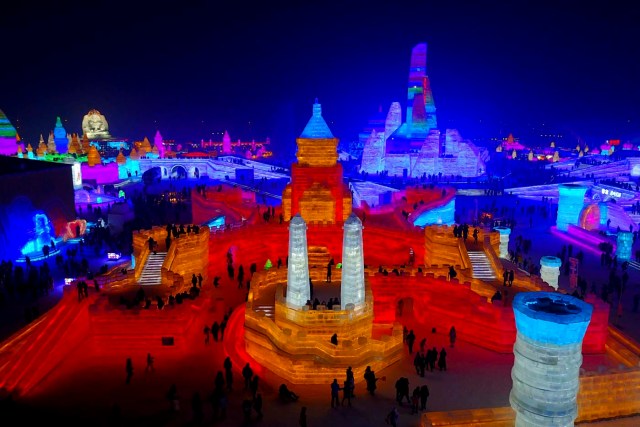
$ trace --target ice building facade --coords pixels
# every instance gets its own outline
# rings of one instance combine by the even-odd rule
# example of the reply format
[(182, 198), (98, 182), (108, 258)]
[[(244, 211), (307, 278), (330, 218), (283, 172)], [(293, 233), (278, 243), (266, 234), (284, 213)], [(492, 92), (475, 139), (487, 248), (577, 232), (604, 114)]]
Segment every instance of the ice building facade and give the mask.
[(487, 150), (476, 146), (470, 141), (462, 138), (456, 129), (447, 129), (443, 132), (438, 129), (435, 103), (427, 71), (427, 43), (420, 43), (414, 47), (412, 51), (408, 83), (405, 121), (402, 122), (400, 105), (395, 101), (391, 106), (385, 122), (384, 133), (374, 127), (364, 144), (360, 172), (371, 174), (386, 172), (390, 175), (417, 177), (425, 175), (459, 175), (465, 177), (476, 177), (485, 173), (485, 163), (490, 159)]

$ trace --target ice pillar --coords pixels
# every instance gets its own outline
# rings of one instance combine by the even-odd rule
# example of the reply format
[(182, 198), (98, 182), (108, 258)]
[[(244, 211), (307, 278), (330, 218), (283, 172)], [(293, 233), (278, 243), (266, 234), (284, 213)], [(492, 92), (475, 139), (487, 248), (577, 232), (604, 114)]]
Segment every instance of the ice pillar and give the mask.
[(289, 305), (298, 307), (302, 307), (310, 298), (309, 276), (308, 265), (308, 254), (306, 233), (307, 227), (303, 218), (297, 213), (289, 223), (289, 244), (286, 300)]
[(569, 224), (577, 225), (579, 220), (580, 213), (582, 210), (584, 203), (584, 197), (587, 190), (586, 186), (575, 184), (561, 184), (558, 186), (559, 190), (559, 196), (557, 218), (556, 224), (558, 230), (567, 231)]
[(561, 268), (562, 262), (559, 258), (551, 256), (543, 256), (540, 260), (541, 270), (540, 268), (540, 273), (542, 280), (549, 284), (552, 287), (557, 290), (558, 288), (558, 277), (560, 273), (559, 269)]
[(500, 250), (499, 257), (507, 260), (509, 256), (508, 251), (508, 246), (511, 230), (509, 227), (499, 226), (494, 228), (494, 230), (499, 232), (500, 237), (500, 241), (499, 250)]
[(582, 341), (592, 315), (592, 306), (577, 298), (568, 295), (545, 292), (521, 292), (514, 297), (513, 306), (517, 331), (517, 337), (514, 347), (514, 365), (512, 371), (513, 384), (510, 395), (510, 405), (516, 412), (516, 427), (551, 426), (573, 426), (577, 413), (577, 395), (579, 387), (579, 370), (582, 363)]
[(363, 227), (359, 218), (353, 212), (344, 224), (343, 241), (342, 268), (341, 291), (341, 308), (344, 310), (347, 304), (354, 304), (356, 309), (363, 306), (365, 299), (364, 270), (363, 249), (362, 231)]
[(621, 231), (617, 233), (617, 246), (616, 255), (619, 261), (628, 261), (631, 259), (631, 255), (633, 240), (633, 233), (626, 231)]

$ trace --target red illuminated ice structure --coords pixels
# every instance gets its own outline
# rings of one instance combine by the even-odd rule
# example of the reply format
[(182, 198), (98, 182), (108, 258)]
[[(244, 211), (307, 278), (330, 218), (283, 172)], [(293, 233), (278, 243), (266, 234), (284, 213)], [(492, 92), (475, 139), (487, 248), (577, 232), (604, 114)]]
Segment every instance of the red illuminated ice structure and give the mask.
[[(251, 290), (260, 290), (273, 277), (281, 275), (264, 267), (268, 259), (277, 271), (276, 260), (286, 258), (288, 251), (288, 223), (258, 221), (212, 234), (208, 228), (174, 240), (166, 247), (166, 228), (137, 231), (134, 235), (135, 268), (124, 275), (119, 270), (100, 278), (104, 287), (100, 295), (91, 291), (89, 299), (79, 304), (73, 288), (67, 287), (62, 301), (52, 310), (11, 337), (0, 346), (0, 387), (19, 394), (28, 394), (74, 349), (83, 348), (86, 357), (113, 355), (121, 357), (130, 352), (172, 353), (188, 357), (193, 342), (201, 342), (203, 321), (213, 312), (220, 314), (225, 304), (209, 286), (200, 296), (163, 310), (144, 310), (137, 306), (127, 309), (118, 303), (118, 298), (135, 292), (152, 256), (162, 256), (158, 285), (148, 285), (147, 292), (164, 296), (173, 290), (184, 289), (191, 272), (202, 271), (207, 279), (225, 274), (228, 256), (231, 252), (234, 265), (257, 266), (258, 271), (251, 283)], [(494, 279), (501, 276), (504, 268), (498, 256), (500, 241), (499, 232), (480, 232), (477, 243), (454, 237), (452, 227), (444, 225), (421, 228), (379, 221), (371, 214), (363, 224), (364, 273), (370, 287), (373, 304), (373, 336), (380, 336), (392, 330), (398, 318), (421, 333), (434, 327), (441, 331), (455, 324), (460, 339), (497, 352), (511, 353), (516, 337), (515, 321), (509, 298), (492, 301), (491, 297), (503, 283)], [(322, 292), (327, 265), (332, 257), (337, 265), (343, 260), (344, 192), (334, 196), (325, 177), (335, 179), (339, 168), (298, 164), (289, 191), (292, 195), (289, 209), (318, 209), (326, 220), (309, 223), (307, 234), (309, 274), (318, 292)], [(633, 345), (607, 327), (609, 305), (588, 299), (594, 308), (592, 320), (585, 335), (583, 351), (596, 353), (609, 352), (630, 367), (638, 357)], [(613, 378), (611, 373), (588, 375), (581, 379), (590, 393), (581, 397), (582, 416), (593, 420), (608, 415), (608, 409), (597, 406), (611, 390), (607, 385), (633, 381), (639, 372), (637, 366)], [(224, 348), (236, 367), (250, 362), (257, 374), (264, 370), (246, 351), (244, 337), (245, 306), (238, 301), (228, 323)], [(511, 294), (526, 291), (555, 291), (538, 278), (517, 274)], [(303, 138), (299, 159), (309, 155), (308, 150), (335, 149), (334, 138), (321, 138), (327, 145), (312, 146), (318, 138)], [(477, 278), (473, 268), (476, 257), (482, 258), (490, 267), (493, 277)], [(616, 406), (619, 415), (638, 407), (638, 397), (619, 395), (626, 407)], [(236, 203), (241, 194), (230, 192), (212, 200), (219, 204)], [(403, 204), (427, 196), (408, 189)], [(208, 188), (197, 209), (207, 210), (212, 189)], [(265, 301), (259, 308), (267, 316), (276, 301)], [(149, 236), (159, 244), (154, 255), (148, 246)], [(458, 276), (451, 280), (446, 273), (453, 266)], [(437, 203), (436, 192), (425, 203)], [(408, 262), (412, 249), (414, 262)], [(317, 204), (313, 195), (321, 195)], [(340, 270), (333, 271), (337, 280)]]

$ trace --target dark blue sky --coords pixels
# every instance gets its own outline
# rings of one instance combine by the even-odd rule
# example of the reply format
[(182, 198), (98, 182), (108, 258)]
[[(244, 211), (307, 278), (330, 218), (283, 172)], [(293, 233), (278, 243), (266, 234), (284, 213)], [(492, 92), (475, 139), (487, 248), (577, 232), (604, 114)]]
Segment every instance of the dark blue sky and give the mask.
[(52, 129), (57, 115), (65, 119), (68, 132), (80, 132), (82, 116), (93, 107), (106, 115), (113, 135), (137, 140), (160, 129), (165, 137), (180, 141), (197, 140), (228, 129), (233, 139), (262, 139), (269, 135), (276, 145), (291, 151), (311, 112), (312, 100), (318, 96), (333, 133), (345, 142), (355, 138), (381, 104), (385, 112), (392, 101), (401, 101), (404, 110), (411, 47), (424, 40), (429, 44), (428, 67), (441, 127), (455, 127), (468, 137), (506, 134), (525, 135), (533, 125), (563, 131), (596, 142), (605, 137), (634, 138), (640, 136), (640, 9), (631, 2), (597, 1), (591, 7), (577, 1), (316, 1), (300, 2), (188, 1), (147, 3), (96, 0), (88, 2), (50, 2), (41, 7), (27, 2), (13, 2), (0, 13), (0, 38), (2, 45), (0, 107), (21, 129), (22, 136), (31, 141)]

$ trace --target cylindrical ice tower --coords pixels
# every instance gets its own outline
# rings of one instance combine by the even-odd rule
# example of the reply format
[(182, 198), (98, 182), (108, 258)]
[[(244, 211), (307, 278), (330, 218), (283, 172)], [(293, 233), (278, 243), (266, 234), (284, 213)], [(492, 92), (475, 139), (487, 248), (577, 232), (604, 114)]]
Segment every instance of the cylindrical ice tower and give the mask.
[(288, 304), (297, 307), (303, 306), (310, 298), (307, 240), (306, 235), (307, 227), (305, 222), (298, 212), (289, 223), (289, 245), (286, 302)]
[(511, 406), (516, 412), (516, 427), (573, 426), (577, 413), (577, 395), (579, 387), (579, 370), (582, 363), (582, 341), (592, 315), (592, 306), (577, 298), (564, 294), (544, 292), (523, 292), (517, 294), (513, 301), (513, 307), (517, 331), (517, 337), (514, 347), (514, 366), (512, 370), (513, 385), (510, 395)]
[(507, 259), (509, 255), (508, 252), (508, 248), (509, 238), (511, 231), (510, 227), (498, 226), (493, 229), (499, 232), (500, 237), (500, 241), (499, 250), (500, 250), (499, 257), (502, 258)]
[(559, 190), (559, 197), (556, 226), (558, 230), (567, 231), (569, 224), (578, 225), (579, 217), (584, 205), (584, 197), (588, 187), (577, 184), (561, 184), (558, 186)]
[(363, 243), (362, 234), (363, 226), (361, 221), (353, 211), (345, 222), (343, 228), (343, 243), (342, 264), (341, 287), (341, 308), (345, 311), (347, 304), (353, 304), (356, 309), (362, 307), (365, 301), (364, 265), (363, 254)]
[(621, 231), (617, 233), (617, 243), (616, 256), (619, 261), (629, 261), (631, 258), (633, 240), (633, 236), (632, 232), (626, 231)]
[(540, 275), (543, 281), (547, 283), (552, 287), (557, 290), (558, 288), (558, 277), (560, 273), (559, 269), (561, 268), (562, 263), (561, 259), (556, 257), (550, 256), (543, 256), (540, 260)]

